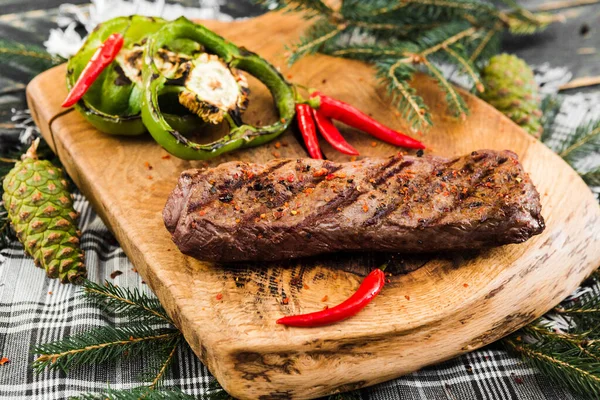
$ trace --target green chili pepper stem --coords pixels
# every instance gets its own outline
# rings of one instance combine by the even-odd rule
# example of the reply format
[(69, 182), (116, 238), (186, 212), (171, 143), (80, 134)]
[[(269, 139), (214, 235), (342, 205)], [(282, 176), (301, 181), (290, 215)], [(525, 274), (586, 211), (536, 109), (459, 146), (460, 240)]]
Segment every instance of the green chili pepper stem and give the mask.
[[(289, 126), (295, 114), (294, 92), (291, 86), (275, 68), (259, 56), (244, 49), (239, 48), (203, 26), (195, 24), (182, 17), (165, 25), (154, 34), (148, 37), (144, 52), (144, 61), (146, 65), (143, 71), (144, 94), (142, 104), (142, 119), (146, 127), (157, 142), (173, 155), (185, 159), (208, 159), (236, 149), (255, 146), (268, 142), (283, 133)], [(246, 124), (237, 127), (230, 115), (226, 120), (230, 125), (230, 133), (217, 141), (206, 144), (193, 143), (168, 123), (160, 110), (158, 99), (159, 95), (164, 90), (166, 79), (160, 72), (154, 62), (154, 55), (158, 49), (178, 39), (189, 39), (202, 44), (207, 51), (217, 55), (229, 66), (245, 71), (259, 79), (271, 91), (281, 120), (269, 126), (257, 127)]]
[(224, 119), (226, 120), (232, 130), (233, 129), (238, 128), (239, 126), (234, 120), (232, 116), (228, 113), (225, 113), (224, 115)]

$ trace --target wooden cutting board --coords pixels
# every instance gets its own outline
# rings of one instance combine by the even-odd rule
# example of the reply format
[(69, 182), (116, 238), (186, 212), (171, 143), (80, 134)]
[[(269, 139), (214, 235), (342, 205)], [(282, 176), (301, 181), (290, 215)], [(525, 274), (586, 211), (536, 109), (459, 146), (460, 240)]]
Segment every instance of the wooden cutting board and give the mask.
[[(354, 318), (331, 326), (311, 329), (288, 328), (274, 324), (284, 314), (315, 311), (340, 302), (354, 292), (364, 276), (386, 256), (369, 254), (344, 254), (272, 264), (223, 266), (200, 262), (180, 254), (163, 225), (161, 211), (182, 170), (238, 159), (261, 162), (276, 157), (302, 157), (306, 156), (291, 131), (269, 145), (233, 153), (208, 163), (183, 161), (170, 157), (148, 136), (134, 138), (114, 137), (97, 132), (76, 112), (58, 116), (65, 93), (63, 64), (33, 79), (27, 91), (31, 111), (47, 142), (56, 144), (56, 149), (69, 174), (116, 236), (124, 250), (184, 334), (191, 347), (229, 393), (243, 399), (309, 398), (355, 389), (385, 381), (478, 348), (496, 340), (539, 317), (566, 296), (600, 264), (600, 208), (586, 185), (565, 162), (490, 106), (472, 96), (465, 95), (472, 114), (462, 123), (448, 115), (443, 97), (433, 80), (421, 75), (413, 83), (433, 111), (435, 128), (419, 136), (433, 153), (458, 156), (481, 148), (510, 149), (517, 153), (541, 193), (546, 231), (525, 243), (475, 253), (428, 256), (398, 256), (390, 269), (394, 274), (378, 298)], [(295, 15), (269, 14), (258, 18), (234, 23), (207, 22), (208, 26), (227, 38), (267, 57), (293, 82), (317, 88), (362, 109), (397, 129), (409, 130), (390, 105), (384, 89), (377, 86), (372, 70), (362, 63), (321, 56), (307, 57), (290, 69), (285, 66), (284, 45), (294, 42), (307, 24)], [(268, 92), (253, 80), (250, 108), (244, 117), (249, 121), (265, 123), (276, 118)], [(344, 128), (345, 137), (364, 155), (383, 156), (398, 151), (361, 133)], [(327, 157), (337, 161), (349, 160), (321, 141)]]

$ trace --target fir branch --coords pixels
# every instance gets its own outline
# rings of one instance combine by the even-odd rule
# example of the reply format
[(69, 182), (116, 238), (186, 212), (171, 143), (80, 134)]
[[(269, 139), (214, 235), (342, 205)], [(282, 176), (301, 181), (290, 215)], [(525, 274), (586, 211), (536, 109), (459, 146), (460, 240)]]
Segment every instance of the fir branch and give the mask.
[(308, 54), (312, 54), (320, 50), (323, 45), (328, 41), (333, 39), (343, 32), (348, 27), (345, 25), (336, 25), (329, 23), (327, 20), (323, 19), (318, 21), (309, 28), (305, 36), (300, 39), (300, 42), (295, 45), (289, 58), (289, 64), (292, 64), (302, 57)]
[(155, 390), (160, 382), (164, 377), (164, 376), (171, 364), (173, 360), (181, 340), (181, 334), (174, 342), (171, 350), (163, 361), (159, 370), (152, 382), (149, 386), (150, 389)]
[(227, 393), (216, 379), (214, 379), (209, 382), (208, 389), (206, 396), (208, 400), (236, 400)]
[[(579, 394), (596, 397), (600, 396), (600, 364), (597, 360), (598, 353), (595, 353), (593, 358), (588, 356), (577, 346), (570, 341), (559, 335), (548, 332), (542, 333), (528, 329), (524, 331), (520, 331), (503, 340), (503, 344), (512, 352), (517, 354), (526, 362), (536, 367), (551, 379), (560, 384), (565, 385)], [(521, 335), (524, 332), (533, 335), (533, 343), (525, 343)]]
[(595, 298), (591, 301), (585, 301), (580, 304), (576, 304), (571, 306), (559, 306), (555, 307), (553, 311), (559, 314), (590, 314), (588, 313), (600, 314), (600, 298)]
[(195, 397), (187, 394), (178, 389), (168, 389), (155, 390), (143, 386), (125, 390), (121, 390), (108, 388), (100, 393), (89, 393), (80, 395), (78, 398), (84, 400), (138, 400), (142, 399), (147, 400), (195, 400)]
[(588, 185), (593, 186), (600, 186), (600, 166), (595, 169), (586, 172), (582, 174), (581, 175), (582, 178)]
[(521, 329), (522, 333), (530, 335), (536, 339), (536, 341), (547, 341), (554, 340), (559, 342), (564, 341), (563, 346), (567, 347), (572, 346), (576, 347), (583, 356), (588, 357), (596, 362), (600, 362), (600, 352), (598, 352), (594, 345), (599, 341), (595, 340), (591, 340), (587, 339), (589, 332), (586, 332), (582, 334), (568, 334), (560, 332), (556, 332), (545, 326), (541, 326), (533, 323)]
[(566, 160), (569, 164), (574, 165), (580, 160), (589, 155), (600, 153), (600, 120), (596, 120), (584, 125), (578, 127), (574, 133), (561, 142), (556, 150), (561, 157)]
[[(440, 50), (459, 42), (464, 39), (472, 36), (479, 31), (477, 27), (471, 27), (465, 28), (465, 24), (461, 23), (451, 23), (430, 31), (427, 34), (420, 37), (419, 41), (424, 46), (423, 50), (418, 55), (424, 58)], [(440, 37), (449, 36), (441, 42)]]
[(531, 34), (546, 29), (549, 24), (556, 21), (559, 21), (563, 18), (559, 15), (554, 15), (547, 13), (534, 13), (522, 7), (515, 0), (501, 0), (513, 9), (508, 13), (503, 12), (499, 13), (500, 19), (507, 24), (511, 33), (519, 35)]
[(562, 98), (558, 96), (548, 95), (543, 98), (541, 103), (541, 107), (542, 115), (541, 122), (543, 129), (542, 135), (539, 140), (546, 143), (553, 135), (552, 128), (559, 112), (563, 102)]
[(0, 64), (11, 65), (18, 65), (20, 69), (33, 76), (50, 68), (61, 63), (63, 60), (57, 57), (54, 57), (47, 53), (45, 49), (34, 45), (26, 45), (16, 42), (3, 39), (0, 39)]
[[(222, 387), (217, 380), (211, 380), (209, 383), (209, 387), (206, 396), (208, 400), (236, 400), (226, 392)], [(361, 396), (359, 391), (349, 392), (339, 393), (320, 398), (323, 400), (360, 400)]]
[(7, 212), (4, 207), (2, 202), (0, 202), (0, 248), (5, 249), (8, 245), (8, 244), (17, 239), (13, 233), (10, 225), (10, 221), (8, 217)]
[(529, 35), (544, 30), (552, 23), (560, 20), (560, 18), (551, 14), (542, 13), (532, 14), (526, 10), (523, 10), (504, 16), (503, 21), (507, 24), (509, 32), (516, 35)]
[(303, 12), (306, 18), (311, 18), (318, 15), (330, 15), (335, 13), (323, 0), (252, 0), (256, 3), (264, 6), (271, 10), (283, 10), (297, 12)]
[(468, 111), (466, 104), (463, 98), (456, 90), (454, 86), (447, 81), (440, 70), (428, 61), (429, 60), (425, 57), (421, 59), (423, 64), (424, 64), (438, 82), (439, 87), (446, 93), (446, 100), (450, 109), (454, 114), (462, 119), (465, 119)]
[(170, 347), (172, 343), (179, 340), (181, 333), (175, 329), (157, 329), (139, 323), (117, 328), (109, 326), (98, 328), (86, 333), (65, 338), (59, 341), (40, 345), (34, 349), (34, 353), (40, 355), (33, 363), (33, 369), (39, 372), (46, 368), (55, 369), (59, 368), (65, 371), (84, 364), (95, 364), (118, 359), (126, 355), (130, 356), (145, 351), (160, 349), (166, 347)]
[(359, 391), (351, 391), (353, 392), (348, 392), (340, 393), (328, 396), (326, 400), (359, 400), (363, 399)]
[(541, 341), (533, 344), (518, 342), (520, 336), (513, 335), (508, 339), (503, 340), (504, 345), (512, 352), (517, 354), (526, 362), (536, 367), (554, 381), (566, 386), (575, 392), (583, 395), (596, 397), (600, 396), (600, 363), (581, 355), (578, 349), (571, 346), (564, 346), (564, 341), (556, 340)]
[(402, 117), (414, 126), (420, 128), (432, 125), (431, 118), (428, 109), (420, 96), (416, 95), (416, 91), (408, 85), (407, 81), (414, 72), (413, 67), (404, 63), (401, 59), (394, 63), (386, 62), (381, 62), (377, 64), (379, 78), (388, 84), (388, 93), (391, 97), (392, 103), (396, 105), (400, 112)]
[[(326, 50), (326, 54), (361, 60), (366, 61), (376, 61), (382, 58), (403, 57), (407, 57), (411, 52), (402, 47), (406, 43), (401, 43), (401, 48), (395, 47), (391, 48), (387, 47), (381, 47), (381, 48), (370, 46), (351, 46), (344, 48), (330, 48)], [(412, 49), (412, 53), (418, 51), (417, 47), (413, 45)], [(412, 61), (408, 57), (406, 60), (400, 60), (401, 62)]]
[(172, 321), (165, 312), (157, 298), (146, 295), (140, 292), (137, 288), (132, 290), (119, 287), (107, 281), (102, 285), (97, 284), (88, 280), (83, 283), (83, 290), (86, 297), (94, 302), (104, 310), (116, 313), (122, 313), (133, 321), (143, 320), (148, 323), (167, 323), (173, 325)]
[(409, 5), (426, 6), (431, 6), (437, 8), (446, 8), (460, 11), (461, 12), (480, 12), (484, 11), (491, 12), (495, 12), (494, 8), (488, 4), (470, 0), (398, 0), (395, 5), (390, 5), (369, 11), (371, 16), (379, 16), (396, 11)]
[(488, 57), (482, 57), (485, 52), (486, 48), (493, 42), (493, 38), (498, 36), (498, 33), (502, 30), (502, 25), (498, 23), (494, 27), (490, 29), (482, 36), (482, 40), (479, 42), (478, 46), (474, 49), (469, 58), (469, 61), (472, 63), (476, 62), (480, 58), (490, 58)]
[(444, 50), (461, 65), (462, 69), (466, 74), (472, 80), (477, 91), (482, 92), (484, 91), (484, 86), (482, 83), (478, 72), (476, 72), (475, 67), (471, 64), (470, 60), (467, 60), (465, 56), (461, 54), (456, 50), (454, 50), (450, 47), (446, 47)]

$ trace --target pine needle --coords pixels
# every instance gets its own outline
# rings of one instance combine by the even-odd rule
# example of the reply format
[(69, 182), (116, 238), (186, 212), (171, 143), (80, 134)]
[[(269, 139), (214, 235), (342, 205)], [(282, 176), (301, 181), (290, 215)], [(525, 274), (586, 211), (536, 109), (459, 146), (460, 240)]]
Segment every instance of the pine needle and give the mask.
[(156, 351), (165, 347), (170, 347), (173, 342), (179, 340), (181, 333), (175, 329), (160, 329), (142, 324), (128, 324), (127, 326), (116, 328), (109, 326), (98, 328), (86, 333), (68, 337), (60, 341), (38, 345), (33, 352), (40, 355), (33, 363), (33, 367), (38, 373), (47, 368), (67, 371), (75, 367), (86, 364), (96, 364), (112, 360), (117, 360), (126, 355), (130, 356), (143, 352)]
[(600, 186), (600, 166), (595, 169), (586, 172), (582, 174), (581, 175), (582, 178), (588, 185), (593, 186)]
[(147, 400), (195, 400), (196, 397), (184, 393), (178, 389), (168, 389), (155, 390), (143, 386), (130, 389), (122, 390), (108, 388), (102, 392), (98, 393), (89, 393), (81, 395), (77, 398), (84, 400), (138, 400), (142, 399)]
[(468, 75), (473, 82), (477, 91), (482, 92), (484, 91), (484, 87), (479, 77), (479, 73), (475, 71), (475, 67), (461, 54), (456, 50), (454, 50), (450, 47), (446, 47), (444, 50), (459, 63), (462, 67), (461, 69)]
[(119, 287), (107, 281), (102, 285), (97, 284), (88, 280), (83, 283), (83, 290), (86, 297), (94, 302), (104, 310), (115, 313), (120, 313), (134, 321), (142, 320), (148, 323), (167, 323), (173, 325), (172, 321), (165, 312), (157, 298), (146, 295), (142, 293), (136, 288), (134, 290)]
[(501, 31), (502, 24), (496, 24), (493, 28), (488, 30), (483, 36), (477, 47), (474, 49), (469, 58), (469, 62), (473, 63), (477, 61), (478, 59), (483, 58), (487, 58), (482, 56), (485, 52), (485, 51), (489, 44), (493, 42), (493, 38)]
[(319, 15), (329, 15), (333, 14), (333, 10), (322, 0), (254, 0), (255, 3), (264, 5), (271, 9), (285, 9), (288, 11), (303, 12), (306, 17), (310, 18)]
[(396, 11), (409, 5), (424, 6), (429, 6), (437, 8), (445, 8), (457, 10), (461, 12), (467, 11), (476, 12), (480, 12), (484, 9), (489, 12), (493, 12), (494, 9), (487, 4), (476, 1), (462, 0), (403, 0), (401, 1), (391, 2), (396, 4), (383, 7), (371, 11), (371, 16), (379, 16)]
[(600, 120), (597, 120), (584, 125), (577, 128), (574, 133), (561, 142), (556, 150), (560, 156), (572, 165), (591, 154), (598, 154), (600, 151)]
[(164, 377), (173, 360), (177, 350), (180, 343), (181, 335), (174, 342), (171, 350), (163, 361), (159, 370), (149, 386), (150, 389), (156, 389), (159, 384)]
[(414, 126), (418, 128), (424, 128), (431, 125), (431, 117), (428, 110), (421, 97), (417, 95), (415, 90), (409, 86), (407, 82), (409, 77), (414, 73), (413, 67), (403, 62), (403, 60), (399, 60), (395, 62), (379, 62), (377, 65), (378, 71), (378, 77), (387, 84), (388, 89), (388, 93), (392, 99), (392, 103), (396, 105), (402, 116), (405, 119)]
[(541, 350), (526, 344), (519, 344), (512, 340), (505, 340), (504, 342), (510, 350), (520, 355), (523, 361), (536, 367), (554, 380), (568, 387), (575, 392), (587, 396), (593, 396), (597, 398), (600, 394), (600, 377), (596, 367), (589, 371), (583, 366), (581, 366), (582, 360), (574, 354), (556, 355), (552, 355), (553, 351), (550, 349)]
[(447, 81), (440, 70), (431, 63), (429, 61), (426, 57), (421, 59), (423, 63), (438, 82), (439, 87), (446, 93), (446, 100), (450, 109), (454, 114), (462, 119), (465, 119), (467, 115), (468, 109), (462, 97), (457, 91), (455, 87)]
[(60, 58), (54, 57), (47, 53), (45, 49), (34, 45), (25, 45), (21, 43), (4, 39), (0, 39), (0, 65), (9, 65), (17, 68), (32, 77), (64, 61)]
[(554, 134), (552, 129), (557, 116), (558, 116), (563, 101), (561, 97), (557, 96), (549, 95), (544, 97), (541, 103), (541, 108), (542, 114), (541, 123), (543, 128), (543, 132), (540, 140), (544, 143), (548, 142), (552, 138)]
[(346, 29), (347, 25), (334, 25), (323, 19), (317, 22), (311, 26), (304, 37), (302, 37), (299, 43), (292, 49), (292, 53), (289, 58), (289, 64), (292, 64), (302, 57), (309, 54), (313, 54), (320, 50), (323, 45), (328, 41), (336, 37)]
[[(209, 383), (209, 388), (206, 396), (208, 400), (236, 400), (226, 392), (222, 387), (217, 380), (211, 380)], [(360, 400), (361, 396), (359, 391), (349, 392), (339, 393), (328, 396), (321, 398), (323, 400)]]
[(478, 91), (484, 90), (478, 75), (482, 62), (499, 51), (501, 33), (506, 30), (519, 34), (528, 34), (540, 31), (556, 20), (555, 15), (535, 13), (521, 7), (515, 2), (507, 0), (511, 9), (507, 11), (499, 9), (495, 4), (477, 0), (342, 0), (340, 9), (324, 8), (319, 0), (274, 0), (267, 3), (295, 10), (308, 10), (308, 17), (320, 17), (305, 33), (298, 44), (293, 48), (289, 59), (290, 65), (305, 55), (320, 52), (340, 57), (359, 59), (384, 68), (378, 67), (378, 73), (401, 112), (411, 116), (409, 121), (416, 130), (430, 125), (430, 116), (423, 114), (422, 99), (415, 94), (407, 84), (415, 74), (396, 73), (400, 67), (397, 63), (419, 63), (422, 58), (427, 70), (439, 83), (447, 98), (449, 106), (456, 115), (464, 117), (468, 112), (465, 102), (438, 69), (438, 61), (458, 67), (472, 80)]

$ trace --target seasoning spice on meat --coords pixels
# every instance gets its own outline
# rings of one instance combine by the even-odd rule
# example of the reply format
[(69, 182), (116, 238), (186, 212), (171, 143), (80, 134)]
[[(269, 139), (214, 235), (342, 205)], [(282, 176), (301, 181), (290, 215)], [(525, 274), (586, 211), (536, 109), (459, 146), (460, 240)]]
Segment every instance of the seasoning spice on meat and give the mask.
[[(539, 196), (532, 183), (511, 151), (482, 150), (462, 157), (446, 158), (426, 154), (421, 157), (395, 155), (388, 158), (365, 158), (357, 162), (339, 163), (312, 159), (274, 160), (264, 165), (239, 162), (225, 163), (215, 168), (185, 171), (163, 210), (165, 224), (182, 252), (203, 260), (219, 262), (264, 261), (309, 256), (338, 251), (381, 251), (424, 252), (483, 248), (511, 243), (520, 243), (541, 232), (544, 228)], [(248, 215), (236, 224), (232, 217), (223, 215), (224, 202), (228, 197)], [(261, 179), (248, 184), (231, 184), (233, 175), (243, 176), (242, 171), (250, 171)], [(303, 175), (305, 180), (279, 183), (278, 178)], [(206, 215), (198, 219), (198, 209), (189, 208), (191, 204), (200, 204)], [(337, 177), (345, 175), (351, 179), (341, 181), (324, 179), (330, 174)], [(519, 176), (523, 181), (506, 180), (507, 174)], [(260, 235), (268, 240), (256, 240)], [(263, 212), (267, 218), (258, 218)]]

